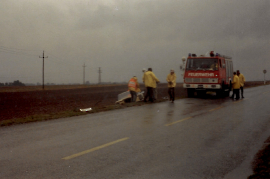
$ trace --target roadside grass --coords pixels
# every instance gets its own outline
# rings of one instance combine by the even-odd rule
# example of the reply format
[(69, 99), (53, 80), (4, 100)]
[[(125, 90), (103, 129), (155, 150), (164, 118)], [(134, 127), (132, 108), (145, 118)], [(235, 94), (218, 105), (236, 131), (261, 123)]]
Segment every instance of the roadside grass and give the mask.
[(254, 174), (251, 175), (247, 178), (250, 179), (255, 179), (270, 178), (270, 136), (264, 143), (264, 144), (261, 150), (258, 151), (254, 158), (253, 163), (252, 161), (252, 166)]
[[(78, 116), (95, 113), (113, 110), (126, 108), (129, 107), (146, 105), (152, 103), (146, 103), (139, 101), (141, 102), (132, 103), (116, 104), (105, 106), (93, 107), (91, 111), (85, 112), (81, 112), (79, 108), (78, 108), (71, 110), (65, 111), (61, 111), (57, 113), (53, 113), (39, 114), (29, 116), (22, 118), (16, 118), (5, 120), (0, 121), (0, 127), (7, 126), (15, 125), (17, 124), (21, 124), (33, 122), (44, 121), (54, 119), (65, 118), (69, 117)], [(167, 101), (166, 99), (160, 99), (155, 102), (157, 103)], [(181, 98), (177, 98), (175, 99), (179, 99)]]
[(40, 114), (33, 115), (22, 118), (16, 118), (5, 120), (0, 121), (0, 126), (8, 126), (12, 125), (28, 123), (33, 122), (43, 121), (53, 119), (63, 118), (70, 117), (74, 116), (85, 115), (85, 113), (82, 113), (75, 110), (71, 110), (73, 111), (62, 111), (58, 113)]

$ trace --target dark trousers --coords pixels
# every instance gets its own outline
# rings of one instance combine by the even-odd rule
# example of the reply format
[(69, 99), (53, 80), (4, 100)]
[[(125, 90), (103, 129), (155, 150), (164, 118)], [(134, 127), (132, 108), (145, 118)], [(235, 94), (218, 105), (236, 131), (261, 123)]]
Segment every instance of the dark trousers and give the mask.
[(135, 91), (130, 91), (131, 97), (131, 102), (136, 102), (137, 94)]
[(242, 99), (243, 97), (243, 87), (240, 87), (241, 95)]
[(149, 101), (152, 102), (153, 102), (153, 88), (151, 87), (147, 87), (147, 92), (144, 99), (144, 102), (146, 102), (148, 97), (149, 97)]
[(239, 99), (239, 89), (233, 89), (233, 93), (232, 97), (233, 99), (236, 94), (236, 98), (234, 99)]
[(175, 97), (175, 94), (174, 89), (175, 89), (173, 86), (172, 88), (168, 88), (168, 92), (170, 99), (170, 101), (174, 101)]

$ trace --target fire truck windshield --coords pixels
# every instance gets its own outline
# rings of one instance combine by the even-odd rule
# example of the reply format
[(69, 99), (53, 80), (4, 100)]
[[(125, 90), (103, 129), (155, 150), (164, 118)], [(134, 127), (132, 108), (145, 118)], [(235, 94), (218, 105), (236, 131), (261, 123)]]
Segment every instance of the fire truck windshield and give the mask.
[(214, 58), (209, 59), (205, 58), (198, 58), (192, 59), (192, 58), (187, 60), (187, 66), (186, 70), (218, 70), (218, 59), (212, 59)]

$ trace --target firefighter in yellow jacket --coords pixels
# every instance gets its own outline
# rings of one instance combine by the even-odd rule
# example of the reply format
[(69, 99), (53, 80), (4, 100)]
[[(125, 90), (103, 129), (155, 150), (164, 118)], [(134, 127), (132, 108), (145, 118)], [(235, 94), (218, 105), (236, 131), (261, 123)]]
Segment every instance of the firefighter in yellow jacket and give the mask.
[(131, 102), (136, 102), (137, 95), (137, 91), (138, 92), (140, 91), (139, 86), (139, 82), (138, 84), (137, 77), (135, 76), (131, 78), (128, 83), (128, 88), (130, 92), (131, 96)]
[(243, 93), (243, 89), (245, 81), (245, 78), (243, 74), (242, 75), (238, 69), (237, 71), (237, 75), (239, 78), (240, 85), (241, 97), (244, 98)]
[(144, 99), (144, 102), (148, 102), (146, 101), (149, 96), (149, 102), (154, 102), (153, 97), (153, 88), (157, 87), (156, 86), (156, 83), (160, 82), (159, 81), (158, 79), (152, 71), (152, 68), (148, 68), (148, 70), (149, 71), (145, 72), (143, 81), (144, 79), (145, 87), (147, 88), (147, 92)]
[(176, 76), (174, 72), (175, 71), (171, 69), (169, 74), (167, 75), (167, 79), (166, 79), (168, 83), (168, 92), (170, 99), (170, 100), (173, 104), (175, 97), (175, 92), (176, 80)]
[(238, 100), (239, 98), (239, 93), (240, 85), (239, 78), (236, 73), (237, 72), (232, 73), (234, 74), (232, 83), (233, 87), (233, 94), (231, 98), (233, 98), (233, 100), (235, 95), (236, 95), (236, 98), (235, 99)]

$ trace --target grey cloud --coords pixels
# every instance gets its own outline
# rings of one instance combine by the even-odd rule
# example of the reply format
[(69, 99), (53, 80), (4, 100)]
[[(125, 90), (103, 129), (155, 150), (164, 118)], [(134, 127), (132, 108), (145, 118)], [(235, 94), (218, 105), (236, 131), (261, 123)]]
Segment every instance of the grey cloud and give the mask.
[[(153, 67), (156, 74), (161, 78), (167, 75), (168, 70), (173, 67), (178, 68), (181, 62), (181, 58), (191, 52), (202, 54), (209, 50), (213, 50), (231, 56), (235, 59), (235, 67), (238, 68), (245, 64), (247, 69), (254, 64), (253, 59), (258, 57), (257, 52), (260, 52), (260, 58), (266, 58), (269, 54), (269, 27), (268, 23), (269, 13), (269, 1), (263, 0), (259, 2), (250, 0), (238, 1), (230, 0), (222, 1), (207, 0), (203, 1), (195, 0), (188, 0), (166, 1), (160, 0), (150, 1), (89, 1), (85, 0), (71, 1), (28, 1), (24, 3), (10, 0), (0, 2), (0, 24), (2, 28), (0, 35), (2, 41), (0, 45), (7, 47), (41, 50), (38, 55), (44, 50), (50, 55), (46, 63), (48, 72), (47, 78), (52, 81), (80, 81), (82, 65), (86, 63), (90, 81), (97, 81), (97, 70), (99, 66), (104, 70), (103, 77), (104, 81), (117, 80), (128, 80), (130, 76), (140, 72), (143, 67)], [(69, 79), (65, 77), (71, 72), (75, 74)], [(8, 58), (17, 58), (12, 55)], [(18, 69), (23, 74), (27, 73)], [(25, 76), (31, 76), (28, 72)], [(249, 79), (253, 78), (250, 74)], [(32, 82), (33, 77), (29, 78)]]

